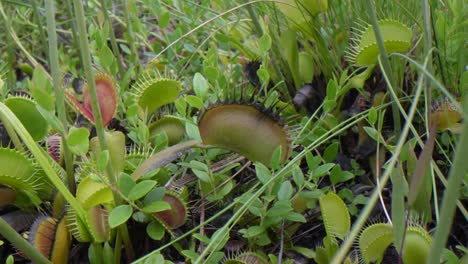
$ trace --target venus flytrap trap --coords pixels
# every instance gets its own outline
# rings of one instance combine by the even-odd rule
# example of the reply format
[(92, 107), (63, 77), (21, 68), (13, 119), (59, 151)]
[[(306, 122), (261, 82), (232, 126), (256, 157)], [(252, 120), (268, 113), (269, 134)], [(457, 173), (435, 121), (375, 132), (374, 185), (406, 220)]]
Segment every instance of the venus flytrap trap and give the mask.
[[(354, 36), (351, 38), (354, 43), (352, 44), (348, 55), (348, 59), (357, 66), (364, 66), (375, 65), (377, 62), (377, 58), (379, 54), (379, 49), (376, 38), (374, 34), (372, 25), (368, 24), (369, 25), (358, 25), (354, 30)], [(378, 21), (378, 26), (383, 38), (385, 48), (388, 53), (397, 52), (405, 52), (409, 50), (411, 44), (412, 32), (410, 28), (397, 20), (383, 19)]]

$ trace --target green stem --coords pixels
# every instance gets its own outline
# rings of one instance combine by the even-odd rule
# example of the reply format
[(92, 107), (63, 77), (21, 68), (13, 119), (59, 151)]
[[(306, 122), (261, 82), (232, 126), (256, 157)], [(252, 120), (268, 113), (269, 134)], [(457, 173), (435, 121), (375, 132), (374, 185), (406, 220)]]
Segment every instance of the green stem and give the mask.
[[(386, 71), (392, 87), (397, 87), (393, 74), (389, 59), (388, 60), (388, 55), (385, 48), (383, 38), (379, 28), (375, 9), (373, 0), (368, 0), (367, 8), (369, 13), (374, 32), (379, 49), (383, 67), (385, 71)], [(399, 137), (401, 133), (401, 124), (400, 115), (397, 104), (394, 102), (392, 105), (392, 112), (396, 136)], [(398, 98), (399, 92), (399, 88), (396, 92), (397, 97), (392, 98), (395, 101), (399, 100)]]
[(3, 125), (7, 132), (16, 149), (19, 151), (23, 151), (24, 149), (20, 140), (18, 137), (18, 136), (8, 120), (4, 120)]
[(48, 50), (46, 46), (47, 45), (47, 41), (45, 35), (43, 27), (41, 20), (41, 17), (39, 13), (37, 5), (38, 5), (37, 1), (32, 1), (32, 8), (34, 13), (34, 17), (36, 21), (39, 33), (39, 37), (41, 41), (41, 46), (43, 50), (44, 54), (48, 59), (49, 57)]
[(120, 78), (123, 78), (125, 73), (119, 49), (118, 48), (115, 35), (110, 18), (109, 17), (107, 5), (107, 1), (105, 0), (100, 0), (102, 12), (103, 12), (105, 20), (108, 25), (110, 29), (109, 34), (112, 50), (114, 54), (114, 56), (117, 60), (117, 65)]
[(252, 6), (250, 5), (249, 4), (246, 8), (251, 18), (255, 28), (256, 32), (256, 33), (258, 36), (262, 36), (263, 34), (263, 30), (259, 22), (258, 21), (258, 17), (255, 12)]
[[(72, 19), (73, 17), (73, 9), (72, 5), (71, 0), (67, 0), (65, 1), (67, 6), (67, 8), (66, 6), (68, 17), (69, 15), (70, 26), (72, 34), (73, 39), (73, 43), (75, 47), (75, 50), (78, 51), (79, 49), (79, 45), (77, 41), (78, 40), (77, 33), (76, 24), (74, 20)], [(82, 60), (80, 56), (79, 58), (81, 63), (82, 63)]]
[(127, 0), (124, 0), (123, 3), (124, 3), (124, 7), (123, 9), (126, 22), (127, 26), (128, 39), (128, 43), (130, 46), (131, 51), (131, 55), (134, 65), (137, 66), (139, 65), (139, 60), (138, 53), (137, 49), (135, 45), (135, 38), (130, 18), (130, 14), (129, 9), (130, 11), (130, 6)]
[(38, 251), (19, 234), (0, 216), (0, 234), (13, 244), (17, 248), (22, 252), (31, 260), (35, 263), (40, 264), (51, 264), (51, 262)]
[[(96, 88), (95, 81), (92, 71), (91, 62), (91, 57), (88, 44), (88, 38), (85, 21), (84, 11), (82, 1), (78, 0), (73, 0), (75, 14), (79, 36), (79, 41), (85, 75), (87, 82), (90, 94), (93, 115), (95, 120), (95, 127), (101, 149), (102, 152), (108, 149), (105, 134)], [(121, 225), (119, 229), (125, 244), (126, 253), (128, 258), (132, 259), (134, 255), (132, 244), (129, 238), (128, 231), (126, 225)], [(109, 161), (106, 170), (109, 181), (112, 185), (116, 185), (116, 179), (112, 167), (111, 161)], [(120, 204), (120, 197), (114, 194), (114, 199), (116, 204)]]
[(74, 194), (76, 191), (76, 186), (73, 167), (73, 157), (68, 147), (67, 140), (67, 133), (68, 129), (65, 109), (64, 92), (61, 88), (58, 54), (57, 41), (54, 7), (54, 2), (50, 0), (45, 1), (46, 7), (47, 28), (49, 48), (49, 61), (51, 69), (54, 90), (56, 97), (56, 106), (58, 117), (62, 124), (63, 128), (62, 135), (62, 143), (64, 150), (64, 158), (69, 190)]
[(122, 262), (120, 261), (121, 255), (121, 251), (122, 241), (121, 236), (119, 232), (117, 232), (115, 241), (114, 252), (114, 262), (115, 264), (119, 264)]
[[(7, 50), (7, 64), (9, 68), (10, 69), (14, 69), (16, 66), (16, 61), (15, 42), (13, 38), (10, 34), (6, 34)], [(14, 90), (16, 86), (16, 76), (15, 71), (11, 70), (9, 70), (7, 74), (8, 79), (7, 80), (7, 86), (10, 91), (14, 91)], [(8, 32), (8, 27), (10, 27), (9, 23), (4, 22), (4, 32)], [(1, 6), (1, 1), (0, 4)]]
[[(455, 154), (454, 162), (449, 174), (448, 184), (444, 193), (440, 216), (429, 257), (429, 264), (436, 264), (438, 263), (450, 232), (451, 226), (455, 212), (456, 203), (460, 193), (460, 186), (468, 170), (468, 164), (465, 159), (468, 155), (468, 130), (468, 122), (464, 121), (462, 130)], [(468, 120), (468, 107), (465, 107), (464, 112), (464, 120)], [(465, 106), (468, 106), (468, 95), (465, 95)]]
[[(428, 0), (421, 0), (423, 9), (424, 29), (424, 35), (425, 39), (424, 46), (424, 52), (428, 58), (427, 72), (432, 75), (432, 39), (431, 16), (431, 10), (429, 5)], [(429, 123), (431, 119), (431, 114), (432, 96), (431, 92), (432, 90), (429, 81), (425, 81), (426, 90), (425, 91), (425, 115), (426, 131), (428, 138), (430, 138)], [(431, 165), (430, 172), (430, 177), (432, 178), (433, 196), (435, 212), (436, 221), (439, 222), (439, 214), (438, 199), (436, 189), (437, 189), (434, 172), (434, 171)]]

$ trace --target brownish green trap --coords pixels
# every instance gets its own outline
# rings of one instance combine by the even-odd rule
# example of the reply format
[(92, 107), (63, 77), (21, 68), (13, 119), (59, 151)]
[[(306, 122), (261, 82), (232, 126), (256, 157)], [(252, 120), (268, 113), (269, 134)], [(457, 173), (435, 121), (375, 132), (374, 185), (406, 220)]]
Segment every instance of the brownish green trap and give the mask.
[[(177, 118), (169, 116), (165, 116), (156, 121), (149, 126), (150, 136), (150, 141), (154, 141), (156, 136), (161, 133), (166, 133), (168, 140), (168, 145), (173, 145), (180, 142), (183, 138), (185, 131), (185, 127), (183, 121)], [(152, 142), (156, 145), (157, 142)]]
[(178, 195), (173, 193), (166, 193), (164, 197), (163, 196), (163, 201), (167, 202), (171, 207), (171, 209), (155, 213), (154, 215), (168, 230), (172, 230), (180, 227), (185, 224), (188, 217), (188, 211), (186, 205)]
[(280, 147), (282, 151), (281, 162), (287, 161), (290, 153), (290, 145), (289, 136), (287, 130), (280, 120), (269, 113), (260, 104), (249, 104), (234, 103), (230, 104), (218, 104), (211, 107), (204, 111), (201, 115), (198, 122), (200, 133), (203, 143), (209, 146), (214, 147), (227, 149), (243, 155), (252, 161), (258, 161), (266, 165), (270, 165), (273, 153), (276, 149)]
[(39, 217), (32, 226), (30, 232), (30, 243), (43, 255), (54, 263), (67, 263), (71, 241), (67, 226), (64, 217), (60, 220), (47, 216)]

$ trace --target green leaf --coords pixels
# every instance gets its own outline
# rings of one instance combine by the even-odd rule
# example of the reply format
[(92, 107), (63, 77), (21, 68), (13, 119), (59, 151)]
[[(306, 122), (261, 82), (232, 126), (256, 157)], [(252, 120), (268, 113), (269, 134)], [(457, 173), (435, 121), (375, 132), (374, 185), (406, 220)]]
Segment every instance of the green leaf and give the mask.
[(381, 138), (379, 133), (375, 128), (366, 126), (363, 128), (369, 136), (370, 137), (375, 141), (378, 141), (383, 142), (382, 138)]
[(105, 242), (103, 249), (103, 263), (112, 263), (114, 259), (114, 255), (113, 250), (109, 243), (110, 242)]
[(262, 37), (259, 40), (259, 47), (262, 52), (266, 52), (270, 50), (271, 49), (272, 41), (272, 40), (269, 34), (268, 33), (264, 33)]
[(106, 151), (101, 151), (97, 160), (96, 166), (99, 172), (104, 172), (109, 162), (109, 158), (110, 154), (109, 155), (109, 150), (104, 150)]
[(376, 123), (378, 115), (377, 116), (377, 111), (374, 106), (369, 109), (368, 120), (371, 125), (374, 125)]
[(123, 204), (125, 205), (120, 205), (114, 208), (109, 215), (109, 226), (112, 228), (119, 226), (124, 223), (131, 217), (133, 210), (131, 206), (129, 205)]
[(336, 99), (337, 92), (338, 88), (338, 83), (335, 81), (337, 80), (330, 80), (327, 85), (326, 90), (326, 97), (328, 100), (332, 100), (335, 101)]
[(81, 128), (71, 127), (68, 135), (67, 142), (71, 152), (75, 154), (76, 155), (81, 156), (85, 155), (88, 151), (89, 147), (89, 132), (86, 128), (82, 127)]
[(296, 212), (290, 212), (286, 217), (287, 220), (294, 222), (306, 223), (307, 221), (303, 215)]
[(278, 200), (282, 201), (283, 200), (290, 200), (293, 194), (293, 188), (290, 182), (291, 181), (286, 181), (282, 183), (277, 195), (278, 195)]
[(331, 168), (332, 168), (337, 164), (331, 163), (326, 163), (313, 170), (312, 175), (314, 179), (316, 179), (323, 176), (329, 172)]
[(174, 104), (176, 108), (178, 113), (183, 117), (187, 116), (186, 115), (187, 102), (186, 101), (183, 97), (180, 97), (175, 100)]
[(103, 68), (107, 68), (115, 61), (114, 56), (112, 52), (108, 46), (107, 45), (103, 45), (103, 46), (99, 53), (99, 58), (100, 64)]
[(42, 66), (37, 66), (34, 71), (31, 86), (31, 92), (34, 98), (41, 107), (49, 111), (55, 111), (55, 97), (53, 92), (53, 88), (51, 80)]
[(338, 152), (339, 147), (339, 143), (337, 142), (335, 142), (331, 144), (325, 149), (323, 156), (323, 160), (324, 158), (325, 162), (329, 163), (335, 160), (336, 157)]
[(125, 196), (129, 196), (128, 195), (130, 191), (136, 184), (131, 177), (131, 176), (125, 173), (122, 173), (119, 178), (119, 180), (118, 184), (120, 192)]
[(207, 80), (204, 77), (201, 73), (197, 72), (198, 73), (195, 73), (193, 80), (193, 87), (195, 94), (199, 97), (203, 99), (205, 99), (208, 93), (209, 88)]
[(9, 255), (6, 260), (5, 264), (14, 264), (15, 260), (13, 255)]
[(201, 138), (199, 128), (194, 124), (190, 122), (186, 122), (185, 125), (185, 130), (187, 134), (187, 136), (191, 139), (193, 139), (201, 142), (202, 141)]
[(274, 170), (276, 170), (280, 168), (281, 159), (282, 155), (282, 151), (281, 146), (280, 144), (274, 151), (272, 155), (271, 162), (271, 168)]
[(54, 111), (55, 109), (55, 97), (53, 93), (49, 93), (45, 90), (36, 88), (37, 89), (32, 89), (31, 93), (34, 98), (39, 106), (40, 106), (48, 111)]
[(292, 170), (292, 176), (294, 181), (297, 186), (302, 186), (304, 183), (304, 175), (300, 167), (296, 164), (294, 164)]
[(257, 177), (260, 181), (262, 184), (266, 184), (270, 179), (272, 176), (268, 168), (264, 165), (262, 163), (256, 162), (255, 165), (256, 173)]
[(430, 135), (427, 141), (424, 145), (423, 150), (419, 157), (417, 161), (416, 166), (414, 173), (411, 178), (410, 189), (408, 195), (408, 206), (412, 206), (418, 197), (419, 194), (422, 187), (426, 181), (432, 178), (427, 176), (430, 168), (430, 163), (432, 159), (432, 155), (434, 147), (435, 142), (436, 128), (436, 122), (430, 127)]
[(391, 210), (393, 227), (393, 237), (395, 248), (399, 254), (401, 254), (400, 250), (402, 245), (405, 227), (405, 223), (404, 192), (405, 188), (404, 177), (404, 173), (403, 168), (401, 163), (398, 163), (398, 165), (392, 172), (391, 178), (393, 187), (392, 190)]
[(192, 237), (206, 244), (210, 243), (210, 238), (207, 237), (199, 233), (196, 233), (192, 235)]
[(315, 256), (315, 252), (312, 250), (308, 248), (296, 246), (295, 246), (291, 248), (291, 250), (299, 253), (305, 257), (309, 259), (313, 259)]
[(257, 74), (262, 84), (266, 84), (269, 80), (270, 79), (270, 75), (268, 71), (264, 66), (263, 63), (257, 71)]
[(273, 218), (281, 218), (285, 217), (290, 213), (294, 210), (293, 209), (290, 201), (279, 201), (275, 203), (273, 207), (268, 210), (267, 215), (268, 217)]
[(330, 173), (330, 179), (333, 185), (335, 185), (339, 183), (349, 181), (347, 180), (353, 179), (355, 175), (352, 173), (348, 171), (344, 171), (342, 170), (340, 165), (338, 165), (334, 167)]
[(161, 201), (163, 198), (165, 194), (165, 188), (163, 187), (156, 187), (148, 193), (143, 200), (144, 204), (147, 205), (152, 203), (156, 201)]
[(243, 233), (243, 235), (246, 239), (247, 238), (255, 237), (265, 232), (265, 228), (262, 226), (252, 226), (247, 229), (244, 229), (239, 232)]
[(168, 12), (164, 12), (159, 16), (158, 23), (158, 24), (160, 28), (164, 28), (169, 24), (170, 20), (170, 13)]
[(219, 71), (218, 71), (217, 67), (210, 66), (206, 66), (205, 68), (204, 66), (204, 71), (205, 75), (212, 83), (216, 81), (217, 80), (219, 75)]
[(130, 191), (128, 195), (128, 197), (129, 199), (134, 201), (140, 199), (153, 189), (157, 183), (156, 181), (150, 180), (143, 180), (135, 185)]
[(168, 203), (164, 201), (156, 201), (146, 206), (142, 209), (144, 212), (149, 214), (163, 211), (171, 209), (171, 205)]
[[(165, 228), (157, 221), (151, 221), (147, 226), (146, 231), (150, 238), (154, 240), (161, 240), (164, 236), (165, 232)], [(161, 262), (153, 262), (156, 263), (163, 263)]]
[(185, 98), (188, 104), (192, 107), (199, 109), (203, 108), (203, 101), (200, 97), (191, 95), (187, 95)]

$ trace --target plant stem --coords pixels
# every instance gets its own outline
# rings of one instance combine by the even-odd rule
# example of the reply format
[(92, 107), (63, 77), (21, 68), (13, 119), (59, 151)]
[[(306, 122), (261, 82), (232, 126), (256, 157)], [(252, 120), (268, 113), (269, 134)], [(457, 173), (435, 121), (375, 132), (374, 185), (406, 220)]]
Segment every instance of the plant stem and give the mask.
[(248, 5), (246, 8), (251, 18), (255, 28), (256, 32), (256, 33), (258, 36), (262, 36), (263, 34), (263, 30), (259, 22), (258, 21), (258, 17), (253, 8), (251, 5)]
[(123, 10), (127, 26), (128, 39), (128, 43), (130, 47), (131, 51), (131, 57), (134, 64), (137, 68), (140, 63), (139, 62), (138, 52), (135, 44), (135, 38), (130, 17), (130, 11), (129, 13), (130, 7), (129, 3), (127, 0), (123, 0), (124, 6)]
[(8, 120), (2, 120), (3, 125), (7, 132), (16, 149), (19, 151), (23, 151), (24, 149), (21, 142), (18, 137), (18, 136)]
[(0, 216), (0, 234), (13, 244), (17, 248), (22, 252), (31, 260), (35, 263), (40, 264), (51, 264), (51, 262), (38, 251), (19, 234)]
[[(34, 17), (36, 21), (38, 27), (39, 35), (41, 42), (42, 45), (41, 46), (43, 50), (44, 54), (48, 59), (49, 57), (48, 50), (46, 46), (47, 44), (47, 42), (44, 31), (41, 21), (41, 17), (39, 13), (37, 5), (38, 5), (37, 1), (32, 1), (31, 5), (34, 13)], [(47, 0), (46, 3), (47, 5)]]
[[(455, 211), (456, 202), (460, 193), (460, 186), (468, 170), (468, 164), (465, 159), (468, 155), (468, 130), (468, 111), (468, 107), (465, 107), (464, 112), (464, 121), (462, 130), (455, 154), (454, 162), (449, 174), (448, 184), (444, 192), (444, 194), (439, 221), (430, 253), (429, 259), (428, 263), (433, 264), (439, 263), (440, 256), (444, 248), (449, 235)], [(468, 106), (468, 93), (465, 97), (465, 106)]]
[[(384, 44), (383, 38), (379, 28), (374, 4), (374, 0), (368, 0), (367, 8), (369, 13), (371, 22), (379, 49), (383, 67), (387, 74), (390, 82), (391, 86), (396, 88), (396, 83), (393, 74), (388, 57)], [(400, 115), (397, 104), (393, 101), (392, 106), (392, 112), (396, 136), (399, 137), (401, 133), (401, 124)], [(399, 100), (398, 97), (400, 88), (396, 90), (396, 97), (393, 97), (393, 100), (395, 101)]]
[(117, 44), (115, 35), (110, 18), (109, 17), (107, 5), (107, 1), (105, 0), (100, 0), (102, 12), (103, 12), (105, 20), (110, 28), (109, 33), (109, 34), (112, 50), (117, 61), (118, 73), (119, 71), (120, 78), (123, 78), (125, 73), (122, 61), (119, 50)]
[[(430, 6), (427, 0), (420, 0), (423, 8), (424, 30), (424, 35), (425, 39), (424, 46), (424, 53), (429, 59), (427, 67), (427, 72), (432, 74), (432, 39), (431, 16), (431, 11)], [(425, 91), (425, 116), (426, 132), (429, 139), (430, 136), (429, 123), (431, 119), (431, 111), (430, 111), (432, 103), (432, 90), (429, 81), (425, 81), (426, 90)], [(439, 214), (438, 199), (436, 189), (437, 189), (434, 172), (432, 165), (430, 165), (430, 177), (432, 178), (433, 196), (436, 221), (439, 222)], [(444, 69), (441, 69), (442, 74)]]
[[(105, 134), (96, 88), (95, 81), (92, 71), (91, 64), (91, 57), (88, 44), (88, 38), (85, 21), (84, 11), (82, 1), (78, 0), (73, 0), (75, 15), (76, 18), (79, 36), (79, 41), (85, 75), (89, 87), (92, 109), (93, 114), (95, 121), (95, 126), (101, 150), (104, 151), (108, 149)], [(126, 253), (129, 259), (134, 259), (134, 254), (132, 244), (129, 238), (127, 226), (122, 224), (119, 229), (125, 244)], [(116, 185), (116, 179), (112, 167), (111, 161), (109, 160), (106, 170), (109, 181), (112, 185)], [(116, 204), (120, 204), (120, 197), (114, 194), (114, 200)]]
[[(67, 6), (67, 8), (66, 6), (68, 17), (69, 15), (70, 22), (70, 26), (72, 34), (73, 39), (73, 43), (77, 52), (79, 49), (79, 45), (77, 42), (78, 39), (77, 34), (76, 24), (74, 20), (72, 19), (73, 17), (73, 9), (72, 5), (71, 0), (67, 0), (65, 1)], [(79, 58), (79, 59), (82, 64), (82, 59), (80, 55)]]
[[(13, 38), (10, 34), (6, 34), (7, 54), (8, 54), (7, 58), (7, 62), (5, 66), (9, 66), (7, 67), (14, 70), (16, 62), (15, 43)], [(14, 89), (16, 82), (16, 75), (14, 71), (10, 69), (7, 73), (7, 85), (6, 85), (9, 91), (14, 91)], [(8, 32), (8, 28), (10, 25), (5, 22), (4, 25), (4, 32)], [(2, 96), (6, 96), (7, 93)], [(1, 1), (0, 4), (1, 6)]]
[(76, 191), (76, 186), (73, 167), (73, 156), (69, 149), (67, 142), (67, 134), (68, 128), (65, 109), (64, 92), (61, 86), (59, 66), (58, 55), (57, 40), (54, 7), (54, 2), (50, 0), (45, 0), (46, 8), (47, 28), (49, 48), (49, 60), (56, 99), (56, 108), (59, 120), (61, 121), (63, 128), (62, 138), (62, 142), (66, 172), (67, 172), (68, 186), (69, 190), (73, 195)]

